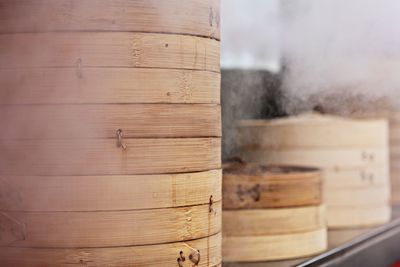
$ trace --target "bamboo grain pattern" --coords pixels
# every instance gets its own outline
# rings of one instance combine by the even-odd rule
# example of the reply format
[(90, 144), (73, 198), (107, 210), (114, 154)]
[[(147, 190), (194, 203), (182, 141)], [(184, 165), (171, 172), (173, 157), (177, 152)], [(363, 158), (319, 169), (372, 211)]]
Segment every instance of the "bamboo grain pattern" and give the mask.
[(379, 225), (390, 221), (391, 215), (391, 209), (389, 201), (380, 204), (355, 206), (356, 205), (342, 206), (330, 206), (327, 210), (327, 216), (329, 229), (342, 229), (352, 227), (366, 227)]
[(220, 72), (220, 53), (219, 49), (220, 43), (216, 40), (192, 36), (188, 36), (164, 34), (120, 32), (79, 32), (70, 33), (58, 32), (56, 33), (36, 33), (4, 34), (0, 35), (0, 66), (5, 69), (20, 68), (53, 67), (76, 67), (78, 73), (88, 67), (114, 67), (137, 68), (163, 68), (204, 70)]
[(209, 203), (211, 197), (213, 201), (221, 201), (221, 195), (222, 173), (220, 169), (202, 172), (175, 174), (143, 175), (107, 176), (0, 176), (0, 211), (7, 211), (113, 211), (166, 208), (198, 205)]
[(274, 235), (295, 233), (311, 231), (325, 227), (325, 207), (321, 205), (319, 206), (313, 206), (293, 208), (266, 209), (244, 210), (223, 210), (222, 216), (223, 228), (223, 233), (225, 237)]
[(374, 185), (369, 185), (361, 187), (326, 187), (325, 202), (328, 206), (331, 205), (337, 206), (362, 205), (372, 205), (382, 203), (389, 203), (390, 199), (390, 186), (387, 184), (382, 186)]
[(308, 171), (304, 171), (280, 172), (248, 173), (244, 173), (232, 171), (226, 168), (223, 175), (223, 205), (224, 209), (254, 209), (271, 208), (292, 207), (312, 205), (318, 205), (322, 203), (322, 178), (320, 172), (312, 169)]
[(153, 0), (61, 0), (54, 1), (50, 0), (15, 0), (11, 1), (0, 0), (0, 33), (20, 32), (63, 31), (102, 31), (159, 32), (196, 35), (219, 39), (220, 33), (220, 13), (219, 0), (192, 0), (188, 1), (170, 0), (157, 1)]
[(0, 69), (0, 104), (99, 104), (103, 103), (112, 104), (122, 103), (126, 104), (137, 103), (185, 103), (220, 104), (220, 74), (215, 72), (188, 70), (133, 68), (82, 68), (70, 67), (68, 68), (40, 68)]
[(223, 236), (223, 260), (227, 262), (241, 262), (264, 261), (279, 260), (310, 256), (324, 251), (327, 247), (327, 236), (326, 229), (322, 228), (314, 231), (300, 233), (279, 235), (252, 236), (242, 237), (229, 237)]
[(121, 140), (126, 149), (117, 146), (117, 139), (41, 140), (12, 140), (2, 141), (0, 145), (0, 171), (2, 175), (120, 175), (143, 174), (178, 173), (203, 171), (221, 168), (221, 138), (178, 138), (156, 139), (126, 139)]
[(106, 247), (147, 245), (191, 240), (205, 237), (221, 232), (221, 202), (213, 202), (211, 210), (209, 204), (194, 206), (160, 209), (125, 211), (72, 212), (0, 212), (0, 227), (4, 229), (0, 242), (0, 246), (44, 248)]
[(55, 139), (115, 138), (117, 129), (122, 129), (124, 138), (206, 137), (221, 137), (221, 110), (219, 105), (200, 105), (154, 104), (110, 105), (102, 104), (100, 105), (10, 105), (0, 106), (0, 124), (4, 127), (0, 135), (0, 139)]
[[(72, 265), (94, 267), (103, 267), (116, 266), (121, 267), (144, 266), (153, 267), (166, 266), (177, 267), (177, 259), (180, 255), (181, 250), (186, 259), (198, 250), (200, 251), (200, 260), (197, 266), (202, 267), (210, 267), (219, 266), (221, 262), (221, 234), (217, 234), (212, 236), (191, 241), (163, 244), (143, 246), (118, 247), (108, 248), (93, 248), (45, 249), (6, 247), (1, 247), (0, 252), (0, 265), (5, 266), (32, 267), (39, 267), (43, 266), (52, 267), (68, 267)], [(185, 260), (183, 267), (192, 267), (193, 263), (189, 260)]]
[(323, 175), (324, 179), (324, 186), (327, 188), (353, 188), (369, 186), (389, 186), (390, 180), (389, 168), (382, 166), (373, 166), (371, 167), (367, 167), (357, 168), (342, 170), (326, 170)]

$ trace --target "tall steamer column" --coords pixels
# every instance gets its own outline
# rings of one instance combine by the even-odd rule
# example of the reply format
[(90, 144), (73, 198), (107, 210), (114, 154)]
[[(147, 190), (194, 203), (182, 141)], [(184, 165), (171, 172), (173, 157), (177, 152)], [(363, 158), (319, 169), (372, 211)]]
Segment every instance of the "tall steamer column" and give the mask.
[(25, 267), (46, 266), (174, 266), (184, 267), (191, 266), (212, 267), (221, 265), (221, 153), (219, 0), (0, 0), (0, 173), (0, 265)]

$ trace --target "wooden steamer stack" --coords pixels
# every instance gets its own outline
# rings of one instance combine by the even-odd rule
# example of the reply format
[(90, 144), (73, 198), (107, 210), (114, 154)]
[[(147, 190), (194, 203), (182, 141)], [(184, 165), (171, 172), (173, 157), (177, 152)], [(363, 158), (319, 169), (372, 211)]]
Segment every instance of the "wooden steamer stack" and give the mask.
[(224, 262), (233, 262), (266, 261), (288, 259), (308, 256), (324, 251), (327, 246), (325, 215), (322, 199), (322, 181), (321, 172), (316, 169), (296, 167), (265, 166), (253, 164), (244, 164), (236, 163), (224, 168), (223, 181), (223, 258)]
[(220, 141), (219, 4), (218, 0), (157, 1), (139, 0), (0, 0), (0, 121), (2, 128), (0, 137), (0, 266), (7, 266), (185, 266), (219, 266), (221, 262), (221, 184)]
[(388, 126), (386, 120), (358, 120), (313, 114), (269, 121), (242, 121), (239, 126), (242, 139), (242, 156), (246, 161), (273, 164), (290, 164), (322, 167), (324, 171), (325, 202), (327, 206), (328, 228), (364, 227), (387, 222), (390, 218), (390, 190), (388, 148)]

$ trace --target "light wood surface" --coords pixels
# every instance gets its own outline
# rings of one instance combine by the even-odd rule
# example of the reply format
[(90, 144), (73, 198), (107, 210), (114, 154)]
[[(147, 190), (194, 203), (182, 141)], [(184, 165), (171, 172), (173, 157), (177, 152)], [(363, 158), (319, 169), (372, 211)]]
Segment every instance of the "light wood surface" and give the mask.
[(326, 170), (323, 174), (325, 187), (329, 188), (336, 187), (350, 188), (354, 187), (373, 186), (389, 186), (390, 180), (389, 168), (381, 166), (375, 166), (371, 167), (366, 167), (358, 168), (343, 170)]
[[(223, 183), (223, 203), (224, 209), (254, 209), (267, 208), (290, 207), (312, 205), (318, 205), (322, 203), (322, 179), (321, 174), (318, 170), (314, 169), (287, 167), (285, 172), (285, 167), (271, 166), (268, 171), (268, 166), (262, 171), (263, 166), (247, 164), (236, 170), (233, 168), (224, 168)], [(246, 171), (247, 166), (253, 166), (254, 172), (250, 169)], [(277, 171), (272, 170), (276, 168)]]
[(4, 69), (42, 67), (76, 67), (78, 74), (83, 68), (83, 73), (86, 67), (101, 67), (166, 68), (183, 69), (206, 70), (220, 72), (219, 42), (212, 39), (184, 35), (120, 32), (58, 32), (56, 33), (36, 33), (4, 34), (0, 35), (0, 67)]
[(42, 68), (0, 69), (0, 104), (68, 104), (131, 103), (203, 103), (220, 104), (220, 74), (215, 72), (188, 70), (133, 68), (82, 68), (78, 71), (74, 66), (67, 68)]
[(11, 1), (1, 0), (0, 19), (0, 32), (26, 32), (49, 31), (118, 31), (159, 32), (189, 34), (198, 35), (219, 39), (220, 14), (219, 0), (187, 0), (183, 1), (175, 0), (90, 0), (15, 0)]
[(46, 139), (97, 138), (116, 138), (116, 130), (123, 129), (123, 137), (128, 138), (196, 137), (221, 137), (221, 110), (219, 105), (159, 104), (114, 104), (110, 105), (102, 104), (100, 105), (10, 105), (0, 106), (0, 120), (3, 130), (0, 134), (0, 139)]
[(108, 176), (0, 176), (0, 211), (111, 211), (164, 208), (209, 204), (211, 195), (213, 201), (221, 201), (221, 194), (222, 174), (221, 170), (213, 170), (204, 172), (173, 174), (143, 175)]
[(325, 219), (325, 207), (321, 205), (322, 206), (314, 206), (294, 208), (259, 209), (249, 210), (223, 210), (222, 217), (224, 236), (230, 237), (239, 236), (252, 236), (273, 235), (312, 231), (326, 226)]
[(48, 248), (66, 248), (130, 246), (156, 244), (190, 240), (206, 237), (221, 232), (221, 202), (213, 202), (211, 213), (209, 204), (174, 208), (125, 211), (71, 212), (0, 212), (0, 226), (4, 230), (0, 242), (0, 246), (25, 247)]
[(203, 171), (221, 168), (221, 138), (178, 138), (156, 139), (122, 139), (122, 143), (126, 146), (125, 150), (121, 147), (117, 147), (117, 138), (114, 139), (91, 139), (69, 140), (9, 140), (0, 142), (0, 171), (2, 175), (112, 175), (145, 174), (174, 173)]
[(389, 203), (390, 199), (390, 185), (379, 185), (381, 186), (374, 185), (369, 186), (357, 187), (326, 187), (325, 202), (330, 208), (329, 204), (330, 205), (338, 206), (365, 205), (374, 205), (378, 203)]
[(68, 267), (72, 265), (94, 267), (108, 267), (112, 266), (125, 267), (139, 266), (158, 267), (162, 266), (171, 267), (178, 267), (177, 260), (180, 256), (180, 250), (187, 260), (184, 263), (183, 267), (192, 267), (193, 263), (188, 259), (191, 254), (195, 254), (198, 249), (200, 252), (200, 260), (197, 266), (202, 267), (209, 267), (218, 266), (221, 261), (221, 235), (217, 234), (210, 237), (189, 241), (155, 245), (122, 247), (104, 248), (86, 248), (56, 249), (42, 248), (38, 249), (32, 248), (0, 247), (0, 265), (4, 266), (33, 267)]
[(391, 208), (389, 203), (383, 203), (381, 204), (357, 206), (353, 205), (345, 206), (329, 206), (327, 210), (328, 221), (328, 225), (330, 229), (337, 229), (353, 227), (368, 227), (377, 225), (385, 223), (389, 221), (391, 216)]
[(242, 237), (229, 237), (223, 236), (223, 261), (231, 262), (252, 261), (259, 261), (278, 260), (295, 258), (314, 255), (323, 251), (327, 248), (327, 236), (326, 229), (323, 228), (318, 230), (308, 232), (291, 234)]
[(348, 242), (374, 229), (372, 228), (355, 228), (353, 229), (349, 229), (329, 230), (328, 233), (328, 244), (329, 248), (335, 248)]
[(325, 169), (344, 170), (353, 169), (359, 167), (366, 167), (379, 166), (385, 168), (388, 166), (389, 158), (388, 148), (361, 148), (343, 149), (339, 148), (335, 149), (296, 149), (266, 150), (243, 150), (241, 153), (242, 158), (246, 161), (267, 164), (280, 164), (299, 165), (320, 167)]
[(251, 120), (239, 121), (238, 128), (242, 144), (250, 149), (263, 148), (334, 148), (384, 147), (388, 145), (388, 124), (387, 120), (358, 120), (324, 115), (306, 114), (282, 119), (268, 120)]

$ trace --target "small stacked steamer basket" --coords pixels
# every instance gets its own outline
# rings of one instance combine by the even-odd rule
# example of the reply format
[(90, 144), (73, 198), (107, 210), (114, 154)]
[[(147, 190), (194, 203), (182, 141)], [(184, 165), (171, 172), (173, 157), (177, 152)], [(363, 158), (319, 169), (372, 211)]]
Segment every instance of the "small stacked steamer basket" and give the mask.
[(327, 246), (326, 220), (322, 194), (322, 179), (320, 170), (309, 168), (281, 166), (267, 166), (255, 164), (233, 163), (228, 165), (224, 168), (223, 181), (223, 258), (224, 262), (270, 261), (296, 258), (308, 256), (324, 251)]
[(0, 1), (0, 122), (2, 129), (0, 136), (0, 266), (7, 266), (170, 266), (219, 266), (221, 262), (221, 184), (220, 135), (219, 0), (196, 1), (92, 0), (40, 0)]

